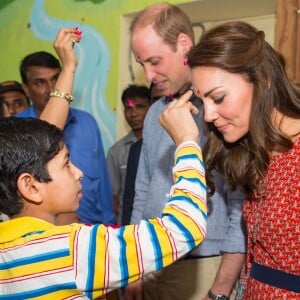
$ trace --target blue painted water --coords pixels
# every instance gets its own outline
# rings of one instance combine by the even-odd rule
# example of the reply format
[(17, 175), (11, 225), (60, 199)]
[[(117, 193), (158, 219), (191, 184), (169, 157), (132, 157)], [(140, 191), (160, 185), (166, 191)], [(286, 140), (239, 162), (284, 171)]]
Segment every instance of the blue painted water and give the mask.
[(39, 39), (53, 42), (59, 30), (64, 27), (75, 27), (79, 26), (83, 33), (83, 37), (80, 43), (75, 45), (75, 49), (78, 59), (78, 64), (75, 78), (73, 95), (77, 98), (72, 104), (72, 106), (90, 112), (94, 116), (98, 123), (101, 131), (105, 153), (111, 145), (116, 141), (116, 133), (117, 117), (116, 113), (111, 110), (105, 98), (105, 90), (107, 82), (107, 74), (109, 73), (111, 58), (108, 46), (106, 41), (100, 33), (93, 28), (87, 25), (81, 24), (71, 21), (62, 20), (49, 16), (45, 11), (44, 0), (35, 0), (31, 13), (30, 20), (30, 28), (33, 34)]

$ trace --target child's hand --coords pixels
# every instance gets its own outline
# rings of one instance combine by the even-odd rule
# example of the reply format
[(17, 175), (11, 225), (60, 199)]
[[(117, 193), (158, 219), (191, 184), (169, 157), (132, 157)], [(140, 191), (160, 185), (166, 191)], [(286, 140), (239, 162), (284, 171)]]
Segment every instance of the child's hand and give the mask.
[(193, 141), (198, 142), (199, 136), (199, 131), (197, 126), (191, 114), (197, 114), (199, 111), (189, 100), (192, 95), (192, 91), (190, 90), (183, 95), (178, 99), (175, 99), (172, 101), (161, 115), (159, 119), (161, 124), (166, 130), (174, 141), (177, 146), (185, 141)]

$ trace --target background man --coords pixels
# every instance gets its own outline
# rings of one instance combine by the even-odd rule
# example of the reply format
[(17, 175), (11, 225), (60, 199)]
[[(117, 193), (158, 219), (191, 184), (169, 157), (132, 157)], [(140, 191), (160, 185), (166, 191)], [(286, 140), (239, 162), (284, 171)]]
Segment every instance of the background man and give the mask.
[(130, 85), (125, 89), (123, 90), (121, 98), (124, 109), (124, 116), (131, 130), (129, 133), (118, 141), (108, 150), (107, 161), (110, 178), (112, 186), (112, 190), (114, 201), (115, 211), (117, 215), (117, 223), (120, 224), (122, 219), (123, 199), (128, 153), (131, 145), (138, 140), (142, 138), (143, 123), (151, 101), (149, 88), (147, 86), (139, 85)]
[(21, 112), (30, 106), (30, 102), (23, 89), (21, 84), (19, 82), (11, 80), (12, 81), (5, 81), (0, 83), (0, 102), (2, 113), (2, 117), (8, 117), (16, 114), (17, 113)]

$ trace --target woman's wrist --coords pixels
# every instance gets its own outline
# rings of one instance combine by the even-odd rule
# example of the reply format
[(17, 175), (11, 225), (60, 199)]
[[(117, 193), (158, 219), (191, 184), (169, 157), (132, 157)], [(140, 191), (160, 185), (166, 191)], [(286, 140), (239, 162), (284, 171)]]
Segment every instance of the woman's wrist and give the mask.
[(71, 74), (75, 74), (77, 66), (78, 65), (69, 65), (67, 66), (63, 65), (62, 68), (61, 73)]

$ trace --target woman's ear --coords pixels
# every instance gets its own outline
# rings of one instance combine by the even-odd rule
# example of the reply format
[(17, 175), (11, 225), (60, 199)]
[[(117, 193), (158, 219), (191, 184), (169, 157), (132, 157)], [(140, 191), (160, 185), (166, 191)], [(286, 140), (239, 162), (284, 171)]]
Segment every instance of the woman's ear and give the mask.
[(19, 177), (17, 181), (17, 185), (18, 191), (23, 199), (38, 204), (42, 203), (43, 200), (40, 192), (39, 185), (40, 184), (31, 174), (27, 173), (22, 173)]

